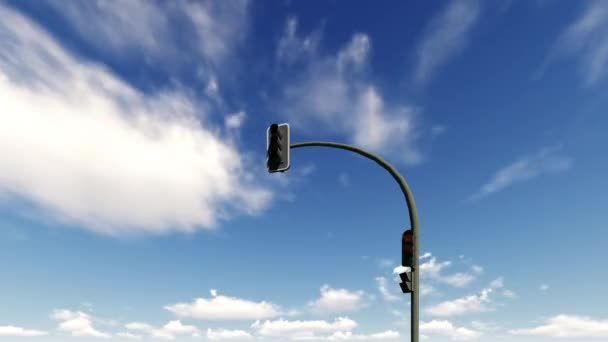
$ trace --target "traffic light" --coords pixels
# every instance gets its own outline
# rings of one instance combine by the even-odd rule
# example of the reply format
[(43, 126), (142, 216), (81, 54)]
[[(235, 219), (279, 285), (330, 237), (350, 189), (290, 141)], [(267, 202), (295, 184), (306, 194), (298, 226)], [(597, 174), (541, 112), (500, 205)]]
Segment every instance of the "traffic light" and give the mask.
[(403, 293), (410, 293), (414, 292), (413, 277), (413, 273), (410, 271), (406, 271), (402, 273), (400, 273), (400, 275), (401, 281), (400, 286)]
[(412, 230), (406, 230), (402, 236), (402, 266), (407, 267), (412, 267), (414, 260), (414, 238)]
[(288, 123), (280, 124), (275, 123), (270, 126), (267, 131), (267, 168), (270, 173), (275, 172), (283, 172), (290, 168), (289, 159), (290, 146), (289, 127)]

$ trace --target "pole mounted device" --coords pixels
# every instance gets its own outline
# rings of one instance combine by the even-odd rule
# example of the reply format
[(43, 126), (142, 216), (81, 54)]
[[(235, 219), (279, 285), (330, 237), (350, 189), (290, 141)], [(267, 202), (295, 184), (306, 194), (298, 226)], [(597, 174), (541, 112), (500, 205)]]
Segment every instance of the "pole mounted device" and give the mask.
[[(400, 275), (402, 281), (400, 285), (404, 293), (410, 293), (411, 297), (410, 315), (411, 323), (410, 336), (412, 342), (419, 342), (419, 258), (418, 254), (419, 248), (419, 227), (417, 211), (411, 190), (403, 178), (395, 168), (383, 159), (376, 155), (354, 146), (331, 142), (317, 141), (289, 144), (289, 126), (285, 124), (273, 124), (268, 128), (267, 135), (267, 166), (269, 172), (283, 172), (289, 168), (289, 149), (313, 146), (335, 148), (353, 152), (372, 160), (389, 172), (393, 178), (398, 184), (404, 196), (408, 211), (411, 230), (406, 231), (402, 236), (402, 265), (410, 268)], [(271, 138), (278, 135), (278, 138)]]
[(402, 236), (402, 266), (409, 268), (409, 269), (399, 274), (401, 281), (400, 286), (403, 293), (414, 293), (413, 278), (413, 274), (410, 269), (414, 266), (414, 238), (412, 230), (406, 230)]
[(267, 130), (267, 168), (270, 173), (277, 172), (283, 172), (289, 169), (290, 165), (289, 157), (290, 155), (290, 137), (289, 126), (287, 123), (279, 124), (273, 123)]

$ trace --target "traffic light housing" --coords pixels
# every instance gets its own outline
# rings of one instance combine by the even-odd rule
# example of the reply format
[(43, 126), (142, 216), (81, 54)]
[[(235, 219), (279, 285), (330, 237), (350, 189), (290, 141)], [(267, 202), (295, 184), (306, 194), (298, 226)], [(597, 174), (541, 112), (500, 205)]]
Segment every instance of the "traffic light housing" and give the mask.
[(413, 272), (409, 271), (405, 271), (405, 272), (399, 274), (401, 281), (400, 286), (403, 293), (410, 293), (414, 292), (413, 277)]
[(289, 169), (290, 165), (289, 160), (290, 145), (289, 126), (287, 123), (279, 124), (273, 123), (267, 130), (267, 168), (269, 173), (278, 172), (283, 172)]
[(414, 261), (414, 238), (412, 230), (406, 230), (402, 236), (402, 266), (407, 267), (413, 267)]

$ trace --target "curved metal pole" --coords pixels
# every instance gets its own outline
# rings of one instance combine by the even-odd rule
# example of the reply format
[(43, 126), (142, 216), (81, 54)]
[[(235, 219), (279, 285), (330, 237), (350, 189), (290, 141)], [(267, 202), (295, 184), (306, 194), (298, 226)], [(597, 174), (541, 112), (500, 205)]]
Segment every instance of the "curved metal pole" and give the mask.
[(351, 151), (372, 160), (389, 172), (398, 184), (405, 198), (409, 214), (410, 224), (414, 239), (414, 253), (412, 270), (414, 290), (411, 294), (411, 342), (418, 342), (419, 302), (419, 277), (418, 273), (419, 267), (419, 235), (417, 210), (415, 204), (412, 193), (404, 179), (393, 166), (380, 157), (364, 150), (350, 145), (330, 142), (318, 141), (297, 143), (289, 145), (291, 149), (311, 146), (328, 147)]

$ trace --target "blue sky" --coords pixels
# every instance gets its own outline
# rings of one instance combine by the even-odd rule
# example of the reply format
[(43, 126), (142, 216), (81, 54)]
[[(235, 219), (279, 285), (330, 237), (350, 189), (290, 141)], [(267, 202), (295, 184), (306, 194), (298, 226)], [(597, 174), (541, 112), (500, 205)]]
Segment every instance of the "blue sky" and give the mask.
[(605, 199), (608, 137), (608, 1), (510, 1), (398, 2), (216, 1), (4, 1), (0, 2), (0, 263), (0, 341), (116, 341), (166, 339), (179, 341), (398, 340), (409, 339), (409, 297), (400, 293), (395, 268), (399, 265), (400, 235), (408, 226), (407, 210), (399, 189), (387, 173), (368, 160), (346, 152), (318, 148), (294, 149), (289, 172), (269, 175), (264, 168), (266, 127), (273, 122), (290, 122), (293, 141), (326, 140), (353, 144), (377, 153), (399, 168), (413, 191), (421, 221), (421, 335), (427, 341), (598, 341), (608, 339), (608, 297), (604, 296), (608, 203)]

